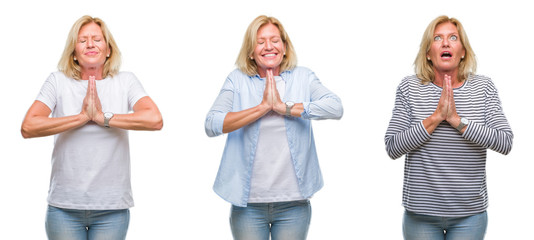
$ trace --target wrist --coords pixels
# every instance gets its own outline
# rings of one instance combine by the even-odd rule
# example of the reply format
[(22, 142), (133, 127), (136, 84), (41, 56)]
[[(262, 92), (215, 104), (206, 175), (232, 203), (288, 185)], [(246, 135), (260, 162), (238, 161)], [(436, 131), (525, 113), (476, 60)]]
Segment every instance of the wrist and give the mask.
[(449, 118), (447, 120), (448, 123), (452, 126), (456, 128), (459, 124), (460, 126), (461, 119), (459, 115), (455, 114), (456, 115), (453, 115)]
[(79, 121), (83, 124), (87, 123), (87, 122), (91, 121), (91, 118), (85, 113), (81, 113), (77, 116), (79, 117)]
[(104, 126), (104, 113), (102, 112), (98, 112), (93, 118), (92, 120), (96, 123), (101, 126)]
[(258, 107), (259, 111), (263, 113), (266, 113), (272, 110), (272, 106), (264, 102), (263, 102), (258, 105)]
[(286, 104), (282, 102), (280, 102), (276, 103), (273, 107), (273, 110), (277, 113), (281, 115), (286, 115)]

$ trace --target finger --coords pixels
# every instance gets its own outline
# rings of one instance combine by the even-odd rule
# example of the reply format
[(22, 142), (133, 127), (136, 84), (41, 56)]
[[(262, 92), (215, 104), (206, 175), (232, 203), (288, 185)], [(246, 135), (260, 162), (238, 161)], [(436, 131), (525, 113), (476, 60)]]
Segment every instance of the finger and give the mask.
[(267, 72), (267, 78), (272, 78), (273, 76), (273, 74), (272, 69), (267, 69), (266, 74)]

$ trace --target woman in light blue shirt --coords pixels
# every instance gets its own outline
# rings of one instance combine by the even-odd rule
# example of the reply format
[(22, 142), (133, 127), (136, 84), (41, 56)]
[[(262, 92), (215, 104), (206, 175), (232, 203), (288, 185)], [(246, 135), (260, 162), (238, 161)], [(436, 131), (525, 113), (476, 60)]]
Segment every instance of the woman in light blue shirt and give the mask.
[(211, 137), (229, 133), (214, 187), (215, 192), (224, 199), (232, 204), (230, 222), (234, 239), (274, 239), (306, 239), (311, 215), (309, 198), (323, 186), (323, 182), (316, 151), (311, 124), (311, 119), (340, 119), (343, 113), (341, 101), (336, 95), (324, 87), (312, 71), (306, 68), (296, 66), (296, 56), (291, 42), (281, 23), (275, 17), (259, 16), (249, 25), (236, 64), (238, 68), (229, 74), (215, 102), (206, 117), (205, 128), (207, 135)]

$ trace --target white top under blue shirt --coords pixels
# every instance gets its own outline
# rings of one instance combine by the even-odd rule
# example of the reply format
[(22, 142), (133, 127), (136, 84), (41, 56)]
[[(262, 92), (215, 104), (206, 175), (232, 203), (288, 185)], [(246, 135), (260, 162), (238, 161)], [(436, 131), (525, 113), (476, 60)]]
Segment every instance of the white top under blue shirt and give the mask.
[[(304, 110), (299, 117), (285, 117), (285, 124), (289, 149), (299, 189), (303, 198), (309, 198), (323, 186), (323, 181), (318, 162), (312, 128), (310, 120), (331, 119), (338, 119), (342, 117), (343, 111), (341, 100), (333, 93), (324, 87), (312, 71), (303, 67), (297, 67), (292, 70), (282, 72), (280, 76), (285, 80), (285, 95), (281, 101), (285, 102), (290, 101), (303, 104)], [(251, 178), (260, 130), (260, 121), (256, 121), (228, 134), (219, 170), (214, 185), (214, 191), (225, 200), (236, 206), (247, 207), (251, 185)], [(205, 128), (207, 135), (211, 137), (223, 134), (222, 130), (225, 117), (228, 112), (237, 112), (257, 106), (261, 103), (265, 86), (265, 80), (260, 78), (259, 75), (249, 76), (236, 69), (227, 78), (218, 96), (206, 117)]]
[[(285, 117), (273, 111), (270, 111), (258, 120), (260, 124), (259, 136), (253, 166), (251, 181), (251, 185), (248, 203), (266, 203), (295, 201), (304, 199), (300, 193), (295, 173), (290, 154), (285, 125)], [(279, 76), (275, 76), (276, 85), (280, 98), (283, 99), (285, 95), (285, 81)]]

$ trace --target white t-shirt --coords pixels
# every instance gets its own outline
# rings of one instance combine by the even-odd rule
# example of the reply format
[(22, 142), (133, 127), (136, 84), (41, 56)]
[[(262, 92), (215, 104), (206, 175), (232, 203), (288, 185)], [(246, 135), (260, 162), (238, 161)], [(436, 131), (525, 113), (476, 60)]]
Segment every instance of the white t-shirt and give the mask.
[[(257, 203), (278, 202), (302, 200), (304, 199), (300, 193), (289, 149), (285, 124), (285, 117), (272, 111), (262, 117), (261, 120), (258, 141), (251, 179), (251, 186), (248, 203)], [(285, 93), (285, 82), (281, 77), (277, 76), (275, 78), (278, 92), (282, 100)]]
[[(62, 208), (86, 210), (105, 210), (130, 208), (134, 205), (132, 195), (130, 180), (130, 164), (128, 132), (122, 129), (101, 127), (92, 121), (81, 127), (55, 135), (54, 150), (52, 156), (52, 169), (48, 200), (49, 205)], [(36, 100), (40, 101), (47, 105), (52, 111), (52, 117), (59, 117), (75, 115), (80, 113), (87, 90), (88, 80), (76, 80), (67, 77), (61, 72), (56, 72), (51, 74), (44, 84)], [(97, 92), (102, 105), (102, 111), (117, 114), (125, 114), (130, 112), (137, 101), (147, 95), (142, 86), (134, 74), (127, 72), (121, 72), (115, 76), (96, 81)]]

